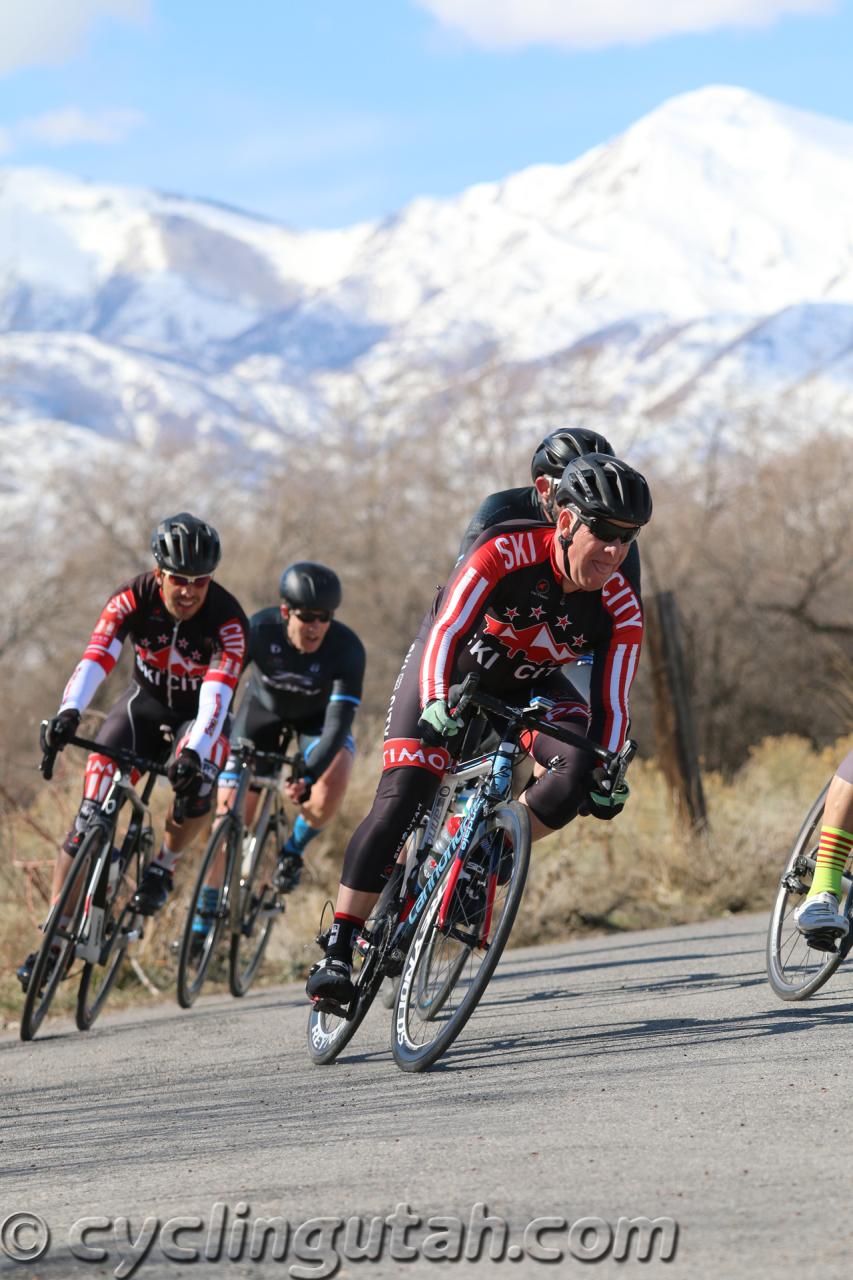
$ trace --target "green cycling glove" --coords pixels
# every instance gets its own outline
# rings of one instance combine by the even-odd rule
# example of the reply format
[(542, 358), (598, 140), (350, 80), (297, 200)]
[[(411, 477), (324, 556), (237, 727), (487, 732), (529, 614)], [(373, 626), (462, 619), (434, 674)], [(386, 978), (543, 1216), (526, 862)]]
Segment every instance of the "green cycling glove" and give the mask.
[(453, 718), (445, 701), (441, 699), (434, 699), (424, 708), (419, 721), (419, 726), (426, 725), (441, 737), (453, 737), (460, 731), (460, 723)]

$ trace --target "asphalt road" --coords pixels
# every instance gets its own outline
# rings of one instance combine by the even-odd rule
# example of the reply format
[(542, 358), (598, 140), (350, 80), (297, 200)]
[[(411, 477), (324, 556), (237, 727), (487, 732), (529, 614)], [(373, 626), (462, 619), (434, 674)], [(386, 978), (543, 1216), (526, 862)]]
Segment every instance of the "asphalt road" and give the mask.
[[(0, 1245), (31, 1244), (35, 1229), (8, 1216), (35, 1212), (50, 1226), (52, 1244), (40, 1260), (16, 1264), (0, 1254), (0, 1274), (26, 1277), (107, 1276), (322, 1276), (410, 1276), (440, 1276), (458, 1251), (454, 1274), (722, 1277), (840, 1277), (849, 1273), (845, 1121), (853, 988), (848, 965), (806, 1006), (778, 1003), (763, 977), (764, 918), (737, 917), (688, 928), (620, 935), (507, 953), (485, 1001), (443, 1063), (425, 1076), (399, 1073), (388, 1050), (388, 1013), (377, 1006), (336, 1066), (312, 1068), (305, 1051), (306, 1004), (297, 986), (267, 990), (239, 1001), (215, 995), (186, 1014), (173, 1005), (105, 1015), (87, 1036), (58, 1021), (30, 1045), (0, 1036), (3, 1121), (0, 1151)], [(679, 1224), (674, 1257), (661, 1261), (673, 1238), (653, 1237), (651, 1262), (636, 1262), (637, 1235), (628, 1240), (629, 1259), (619, 1262), (619, 1218), (669, 1218)], [(373, 1262), (353, 1258), (357, 1237), (333, 1226), (357, 1216), (394, 1219), (382, 1229), (384, 1256)], [(99, 1261), (71, 1256), (68, 1231), (83, 1217), (97, 1219), (83, 1242), (107, 1252)], [(508, 1235), (476, 1225), (487, 1215), (507, 1222)], [(264, 1258), (249, 1256), (253, 1230), (267, 1244)], [(404, 1260), (407, 1247), (431, 1250), (430, 1259)], [(275, 1217), (281, 1222), (265, 1236), (254, 1220)], [(465, 1257), (479, 1243), (479, 1262)]]

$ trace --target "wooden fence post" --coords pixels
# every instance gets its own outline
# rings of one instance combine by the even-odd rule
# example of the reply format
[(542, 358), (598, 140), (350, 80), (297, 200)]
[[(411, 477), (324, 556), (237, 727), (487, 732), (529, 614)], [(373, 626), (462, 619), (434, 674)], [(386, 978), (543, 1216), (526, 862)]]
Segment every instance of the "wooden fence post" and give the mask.
[(676, 601), (671, 592), (660, 592), (651, 597), (645, 623), (646, 636), (651, 664), (655, 731), (659, 761), (670, 790), (677, 818), (681, 824), (698, 831), (707, 829), (707, 815), (699, 765), (696, 735), (689, 697)]

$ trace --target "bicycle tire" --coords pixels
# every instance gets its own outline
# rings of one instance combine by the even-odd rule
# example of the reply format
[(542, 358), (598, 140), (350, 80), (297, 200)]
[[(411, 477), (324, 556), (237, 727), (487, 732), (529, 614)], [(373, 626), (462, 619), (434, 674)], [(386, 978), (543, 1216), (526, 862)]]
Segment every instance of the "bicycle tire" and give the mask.
[[(240, 836), (240, 823), (231, 812), (223, 815), (214, 827), (208, 840), (191, 897), (180, 944), (177, 980), (177, 997), (179, 1005), (185, 1009), (191, 1008), (202, 988), (222, 936), (228, 925), (229, 912), (228, 904)], [(206, 885), (210, 868), (225, 846), (225, 869), (216, 905), (211, 912), (213, 919), (209, 930), (200, 944), (195, 941), (198, 936), (193, 929), (193, 922), (202, 888)]]
[[(281, 893), (275, 887), (272, 879), (277, 865), (282, 836), (278, 823), (273, 819), (264, 822), (263, 828), (255, 834), (246, 876), (240, 878), (235, 925), (232, 925), (229, 959), (229, 986), (232, 996), (239, 998), (245, 995), (250, 988), (265, 953), (277, 916), (284, 914), (285, 906)], [(245, 938), (254, 941), (246, 960), (243, 950)]]
[[(432, 1020), (438, 1015), (459, 978), (467, 959), (467, 951), (463, 944), (458, 944), (458, 954), (455, 960), (444, 965), (444, 977), (437, 983), (433, 980), (432, 971), (436, 948), (441, 935), (434, 929), (427, 944), (427, 949), (423, 964), (418, 968), (418, 979), (415, 996), (419, 1010), (427, 1020)], [(394, 994), (399, 995), (399, 990)]]
[(353, 1037), (363, 1021), (381, 986), (384, 974), (379, 967), (380, 954), (399, 916), (399, 888), (403, 874), (390, 878), (378, 900), (373, 916), (367, 923), (376, 941), (365, 955), (356, 946), (354, 958), (362, 956), (362, 963), (355, 976), (357, 1001), (353, 1019), (348, 1019), (312, 1008), (309, 1014), (307, 1036), (309, 1057), (315, 1065), (327, 1065), (334, 1061)]
[(127, 943), (121, 939), (141, 916), (129, 907), (137, 886), (129, 875), (135, 860), (135, 847), (130, 853), (107, 903), (104, 921), (104, 935), (108, 940), (108, 948), (103, 960), (96, 963), (85, 962), (80, 981), (75, 1019), (78, 1030), (89, 1031), (100, 1013), (115, 983), (126, 955)]
[[(71, 865), (67, 878), (46, 922), (43, 941), (30, 978), (21, 1019), (20, 1037), (24, 1042), (33, 1039), (43, 1022), (61, 981), (67, 975), (74, 957), (80, 923), (86, 904), (85, 886), (95, 854), (94, 847), (104, 839), (103, 831), (94, 827), (84, 837)], [(59, 935), (63, 940), (60, 955), (53, 968), (50, 978), (45, 983), (45, 976), (54, 942)], [(60, 930), (60, 922), (76, 892), (77, 896), (68, 923)]]
[[(478, 850), (500, 830), (512, 853), (512, 869), (504, 884), (496, 889), (494, 908), (499, 914), (492, 918), (493, 931), (487, 948), (469, 946), (467, 960), (471, 962), (471, 971), (466, 975), (467, 964), (459, 968), (456, 956), (443, 973), (435, 952), (440, 944), (429, 946), (453, 863), (435, 886), (416, 928), (405, 962), (397, 1002), (392, 1015), (392, 1050), (396, 1064), (406, 1072), (420, 1072), (432, 1066), (446, 1051), (459, 1035), (482, 997), (507, 941), (521, 901), (529, 865), (531, 838), (529, 814), (516, 800), (497, 805), (477, 828), (465, 856), (465, 866), (470, 865)], [(445, 984), (450, 970), (456, 966), (454, 985), (445, 991), (441, 1009), (428, 1008), (426, 1016), (418, 1011), (418, 992), (424, 992), (418, 970), (428, 967), (437, 990)], [(461, 922), (473, 931), (478, 922), (474, 914), (470, 919), (462, 913)], [(451, 1000), (462, 980), (467, 977), (467, 983), (458, 1001)], [(425, 1028), (422, 1039), (414, 1039), (420, 1028)]]
[[(819, 951), (810, 946), (806, 937), (799, 933), (793, 920), (793, 911), (802, 900), (811, 882), (818, 839), (829, 783), (810, 807), (784, 868), (769, 922), (766, 950), (766, 961), (768, 980), (773, 991), (781, 999), (787, 1001), (803, 1000), (814, 994), (838, 968), (847, 951), (843, 948), (834, 953)], [(849, 915), (851, 899), (848, 891), (845, 909)]]

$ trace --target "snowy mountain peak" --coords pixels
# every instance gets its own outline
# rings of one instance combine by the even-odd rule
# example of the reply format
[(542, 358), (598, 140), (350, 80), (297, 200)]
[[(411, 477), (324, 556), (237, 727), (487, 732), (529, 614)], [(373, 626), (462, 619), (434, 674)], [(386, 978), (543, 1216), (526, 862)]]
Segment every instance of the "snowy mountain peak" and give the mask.
[(657, 437), (667, 422), (713, 424), (764, 411), (773, 396), (808, 422), (836, 418), (853, 397), (853, 246), (848, 211), (853, 205), (853, 126), (797, 111), (733, 86), (711, 86), (667, 101), (621, 134), (568, 164), (536, 165), (497, 182), (480, 183), (449, 199), (417, 198), (390, 218), (337, 231), (299, 232), (205, 201), (82, 181), (41, 170), (0, 170), (0, 421), (25, 435), (28, 422), (54, 422), (79, 435), (130, 441), (183, 438), (188, 432), (259, 449), (340, 420), (369, 420), (379, 405), (392, 405), (396, 425), (429, 420), (431, 404), (452, 415), (454, 398), (496, 369), (492, 413), (500, 420), (508, 385), (524, 389), (512, 429), (531, 417), (531, 436), (574, 414), (605, 431)]

